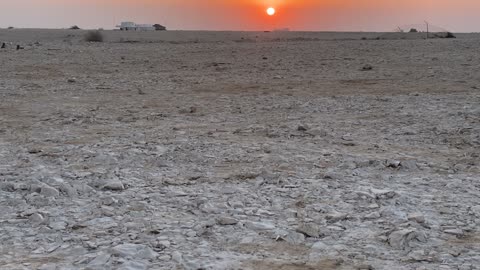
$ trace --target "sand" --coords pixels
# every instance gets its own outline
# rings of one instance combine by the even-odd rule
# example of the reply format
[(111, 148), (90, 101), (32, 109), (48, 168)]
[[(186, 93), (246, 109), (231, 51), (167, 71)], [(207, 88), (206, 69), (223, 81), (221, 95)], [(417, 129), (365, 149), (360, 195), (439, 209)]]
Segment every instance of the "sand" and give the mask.
[[(83, 42), (84, 30), (0, 30), (0, 42), (7, 42), (7, 48), (0, 51), (0, 269), (419, 269), (480, 269), (480, 75), (479, 34), (457, 34), (457, 39), (374, 40), (383, 33), (222, 32), (130, 32), (104, 31), (105, 43)], [(17, 43), (25, 49), (14, 50)]]

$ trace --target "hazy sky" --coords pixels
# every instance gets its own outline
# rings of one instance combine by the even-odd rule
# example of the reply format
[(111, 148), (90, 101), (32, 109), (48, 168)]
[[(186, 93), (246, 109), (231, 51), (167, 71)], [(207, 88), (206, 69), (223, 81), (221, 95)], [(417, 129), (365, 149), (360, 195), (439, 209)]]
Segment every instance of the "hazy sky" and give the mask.
[[(261, 30), (279, 28), (289, 28), (293, 30), (388, 31), (395, 29), (397, 26), (420, 23), (427, 20), (434, 25), (440, 26), (452, 31), (473, 32), (480, 32), (480, 0), (0, 0), (0, 27), (9, 27), (65, 28), (74, 25), (78, 25), (83, 28), (112, 28), (121, 21), (134, 21), (138, 23), (158, 23), (166, 25), (170, 29), (199, 30)], [(277, 8), (277, 15), (269, 18), (264, 11), (270, 6)]]

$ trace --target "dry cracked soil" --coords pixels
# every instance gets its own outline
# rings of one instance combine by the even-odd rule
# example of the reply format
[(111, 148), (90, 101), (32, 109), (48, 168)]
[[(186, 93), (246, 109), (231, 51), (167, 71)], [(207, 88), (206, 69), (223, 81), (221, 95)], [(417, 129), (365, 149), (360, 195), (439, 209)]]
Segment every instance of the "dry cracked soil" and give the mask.
[(0, 42), (6, 42), (6, 49), (0, 49), (0, 269), (88, 269), (265, 270), (394, 269), (429, 270), (480, 270), (480, 53), (480, 35), (466, 34), (454, 39), (375, 40), (376, 33), (314, 33), (194, 32), (126, 33), (105, 31), (105, 43), (83, 42), (84, 31), (50, 30), (0, 30)]

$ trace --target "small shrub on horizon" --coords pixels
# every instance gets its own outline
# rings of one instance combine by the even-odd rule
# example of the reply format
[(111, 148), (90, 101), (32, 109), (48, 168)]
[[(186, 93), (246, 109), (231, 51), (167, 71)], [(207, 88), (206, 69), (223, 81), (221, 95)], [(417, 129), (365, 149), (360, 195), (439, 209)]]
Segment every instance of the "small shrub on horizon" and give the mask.
[(103, 42), (104, 38), (102, 33), (100, 32), (102, 31), (95, 30), (91, 30), (93, 31), (88, 31), (85, 36), (85, 41), (90, 42)]
[(456, 37), (453, 33), (449, 32), (447, 32), (446, 37), (447, 38), (456, 38)]
[(68, 29), (73, 30), (81, 30), (79, 29), (81, 28), (76, 25), (72, 26)]

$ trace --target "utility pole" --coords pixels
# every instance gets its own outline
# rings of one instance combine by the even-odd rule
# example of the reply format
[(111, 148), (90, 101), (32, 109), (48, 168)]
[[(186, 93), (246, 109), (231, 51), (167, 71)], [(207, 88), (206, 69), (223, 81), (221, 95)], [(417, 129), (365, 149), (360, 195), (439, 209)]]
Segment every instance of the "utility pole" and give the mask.
[(426, 39), (430, 38), (429, 37), (429, 25), (428, 21), (424, 21), (426, 25), (427, 29), (427, 34)]

